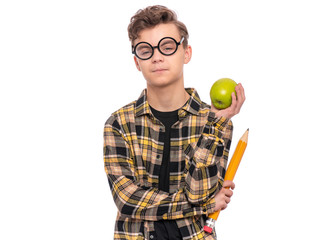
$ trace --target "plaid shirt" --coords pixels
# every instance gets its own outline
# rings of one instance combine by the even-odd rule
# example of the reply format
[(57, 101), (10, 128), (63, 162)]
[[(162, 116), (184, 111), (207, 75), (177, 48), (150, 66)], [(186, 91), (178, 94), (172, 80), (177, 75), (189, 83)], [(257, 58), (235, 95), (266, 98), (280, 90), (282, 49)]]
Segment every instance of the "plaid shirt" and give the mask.
[(184, 240), (189, 239), (216, 239), (216, 233), (208, 234), (202, 231), (207, 215), (213, 212), (215, 206), (214, 195), (219, 191), (223, 184), (224, 178), (232, 136), (233, 125), (230, 120), (223, 118), (216, 118), (214, 113), (210, 111), (210, 106), (202, 102), (194, 89), (186, 89), (190, 96), (186, 104), (178, 110), (179, 120), (172, 126), (171, 133), (170, 166), (170, 193), (158, 190), (160, 168), (162, 160), (164, 141), (163, 135), (165, 130), (164, 125), (153, 116), (146, 98), (146, 88), (137, 101), (132, 102), (112, 114), (105, 124), (104, 131), (104, 156), (105, 168), (114, 201), (118, 209), (114, 235), (114, 239), (146, 239), (150, 240), (158, 239), (154, 227), (154, 221), (161, 220), (175, 220)]

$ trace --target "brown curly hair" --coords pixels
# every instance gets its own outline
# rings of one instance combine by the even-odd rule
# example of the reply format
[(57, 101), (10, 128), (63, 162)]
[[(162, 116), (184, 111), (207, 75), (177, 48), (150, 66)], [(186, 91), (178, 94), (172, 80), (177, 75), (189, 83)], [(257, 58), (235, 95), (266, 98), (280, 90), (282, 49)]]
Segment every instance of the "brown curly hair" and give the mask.
[(162, 23), (171, 23), (175, 24), (178, 29), (180, 34), (184, 38), (183, 45), (185, 49), (188, 44), (188, 39), (189, 35), (186, 26), (181, 22), (177, 20), (177, 16), (175, 12), (171, 10), (164, 6), (158, 5), (153, 5), (155, 6), (150, 6), (143, 9), (138, 10), (135, 15), (131, 18), (130, 23), (128, 26), (128, 35), (131, 42), (138, 38), (141, 31), (145, 29), (152, 28)]

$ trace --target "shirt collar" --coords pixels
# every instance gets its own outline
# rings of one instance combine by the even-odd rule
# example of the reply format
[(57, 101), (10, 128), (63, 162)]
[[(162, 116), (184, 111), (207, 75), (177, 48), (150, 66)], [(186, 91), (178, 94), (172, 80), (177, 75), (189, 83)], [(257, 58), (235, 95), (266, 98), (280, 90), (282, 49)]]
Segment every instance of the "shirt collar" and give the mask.
[(192, 114), (197, 115), (198, 115), (199, 110), (201, 105), (201, 101), (199, 96), (197, 92), (194, 88), (187, 88), (185, 89), (190, 96), (189, 100), (187, 102), (182, 108), (184, 110)]
[[(201, 105), (201, 101), (199, 96), (197, 92), (194, 88), (187, 88), (185, 89), (190, 96), (189, 100), (186, 103), (180, 110), (183, 110), (195, 115), (198, 115), (199, 110)], [(152, 114), (151, 113), (150, 107), (147, 100), (147, 92), (145, 88), (141, 93), (140, 97), (137, 100), (135, 106), (135, 116), (138, 117), (142, 115), (148, 114)], [(179, 110), (179, 114), (180, 116), (180, 112)]]
[(141, 93), (140, 97), (137, 99), (135, 107), (135, 116), (138, 117), (142, 115), (149, 114), (151, 113), (149, 103), (148, 105), (146, 89), (144, 89)]

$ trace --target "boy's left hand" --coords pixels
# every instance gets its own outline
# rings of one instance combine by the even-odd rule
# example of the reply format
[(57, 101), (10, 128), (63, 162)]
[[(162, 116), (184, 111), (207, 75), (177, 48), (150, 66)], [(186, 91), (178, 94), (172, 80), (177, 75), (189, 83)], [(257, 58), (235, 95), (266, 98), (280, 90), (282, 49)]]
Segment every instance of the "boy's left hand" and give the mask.
[(244, 89), (241, 83), (240, 83), (236, 85), (235, 90), (237, 94), (237, 97), (236, 95), (233, 91), (232, 96), (232, 102), (231, 106), (225, 109), (220, 110), (215, 108), (211, 102), (211, 111), (216, 113), (217, 118), (218, 117), (231, 118), (235, 115), (239, 113), (242, 106), (246, 98), (245, 97)]

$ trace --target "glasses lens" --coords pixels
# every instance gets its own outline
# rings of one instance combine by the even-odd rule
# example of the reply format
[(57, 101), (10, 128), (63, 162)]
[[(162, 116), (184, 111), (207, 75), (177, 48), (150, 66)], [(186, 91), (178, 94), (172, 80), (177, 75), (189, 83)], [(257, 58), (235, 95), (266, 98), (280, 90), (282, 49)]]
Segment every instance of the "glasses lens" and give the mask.
[(140, 43), (140, 44), (136, 46), (135, 52), (138, 57), (142, 59), (147, 59), (151, 57), (152, 56), (152, 52), (153, 50), (151, 46), (147, 43)]
[(160, 43), (159, 48), (161, 52), (162, 53), (166, 55), (170, 55), (174, 53), (177, 49), (177, 45), (175, 41), (173, 39), (167, 38), (168, 39), (163, 39)]

